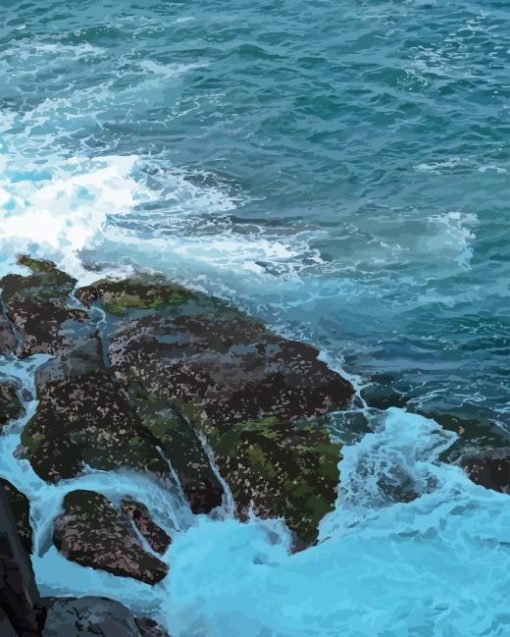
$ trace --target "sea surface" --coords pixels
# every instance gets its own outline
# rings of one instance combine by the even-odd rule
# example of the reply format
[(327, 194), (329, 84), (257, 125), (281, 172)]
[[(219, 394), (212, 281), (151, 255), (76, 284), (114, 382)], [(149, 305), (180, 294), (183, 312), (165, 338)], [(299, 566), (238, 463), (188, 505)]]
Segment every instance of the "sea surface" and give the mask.
[[(510, 4), (508, 0), (308, 0), (142, 1), (0, 0), (0, 275), (14, 270), (17, 253), (50, 258), (85, 282), (98, 277), (91, 267), (118, 273), (150, 268), (234, 302), (279, 332), (317, 344), (325, 360), (351, 378), (359, 391), (352, 412), (331, 417), (331, 431), (345, 443), (337, 509), (323, 521), (318, 546), (290, 557), (286, 532), (278, 522), (240, 524), (226, 514), (222, 520), (191, 516), (132, 474), (89, 475), (54, 488), (43, 484), (25, 463), (13, 458), (21, 421), (0, 442), (0, 471), (31, 496), (39, 547), (35, 562), (39, 585), (48, 594), (104, 593), (164, 622), (176, 637), (508, 637), (510, 633), (510, 497), (472, 484), (458, 467), (442, 462), (460, 433), (476, 428), (476, 446), (510, 445)], [(153, 588), (72, 565), (48, 548), (48, 525), (65, 492), (79, 484), (97, 487), (115, 497), (129, 490), (152, 503), (162, 524), (171, 519), (181, 529), (167, 556), (171, 571), (165, 583)], [(0, 372), (17, 377), (30, 389), (38, 357), (20, 364), (0, 360)], [(420, 495), (412, 502), (398, 502), (399, 486), (405, 483)], [(270, 543), (267, 525), (279, 527), (279, 543)]]

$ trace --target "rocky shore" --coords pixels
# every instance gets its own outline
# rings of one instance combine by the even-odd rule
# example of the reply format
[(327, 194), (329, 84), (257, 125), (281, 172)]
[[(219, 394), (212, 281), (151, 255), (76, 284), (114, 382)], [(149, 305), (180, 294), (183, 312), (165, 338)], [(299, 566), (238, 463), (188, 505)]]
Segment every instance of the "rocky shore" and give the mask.
[[(97, 471), (129, 471), (152, 481), (155, 489), (178, 495), (192, 516), (222, 510), (244, 522), (253, 511), (261, 518), (282, 518), (292, 533), (294, 551), (314, 544), (321, 519), (334, 507), (339, 479), (340, 445), (331, 440), (323, 421), (325, 413), (349, 408), (354, 391), (350, 383), (323, 363), (311, 345), (282, 338), (245, 314), (215, 298), (188, 289), (160, 277), (143, 274), (122, 280), (103, 279), (84, 288), (50, 262), (20, 257), (25, 274), (11, 274), (1, 279), (0, 354), (15, 361), (43, 353), (51, 357), (36, 370), (37, 408), (25, 424), (16, 456), (28, 462), (40, 478), (51, 485)], [(3, 637), (40, 635), (48, 637), (101, 634), (107, 637), (163, 637), (167, 634), (152, 618), (136, 618), (118, 602), (92, 597), (77, 599), (41, 599), (35, 584), (30, 561), (33, 545), (29, 499), (5, 479), (0, 479), (0, 632)], [(149, 506), (127, 492), (115, 502), (100, 492), (77, 488), (66, 493), (53, 523), (51, 541), (66, 560), (154, 586), (168, 576), (169, 568), (163, 558), (172, 541), (174, 529), (160, 526)], [(459, 454), (455, 459), (475, 482), (500, 491), (510, 490), (510, 453), (503, 447), (493, 452)], [(0, 376), (0, 433), (25, 414), (22, 396), (15, 380)], [(385, 399), (374, 395), (372, 403)]]
[[(17, 457), (28, 461), (39, 477), (51, 484), (93, 471), (129, 470), (150, 478), (159, 488), (180, 493), (193, 514), (206, 514), (218, 507), (232, 506), (231, 514), (245, 521), (253, 510), (260, 518), (283, 518), (294, 536), (294, 550), (302, 549), (316, 542), (318, 523), (334, 506), (339, 478), (340, 446), (332, 441), (320, 418), (327, 412), (347, 408), (354, 393), (351, 384), (320, 361), (315, 347), (281, 338), (241, 312), (219, 300), (155, 276), (142, 275), (124, 280), (102, 280), (83, 288), (51, 262), (20, 257), (27, 273), (7, 275), (0, 283), (2, 299), (0, 322), (0, 353), (15, 360), (46, 353), (52, 357), (36, 371), (37, 408), (23, 429)], [(53, 522), (53, 543), (64, 557), (79, 564), (154, 585), (167, 576), (168, 566), (161, 559), (171, 542), (172, 530), (159, 527), (147, 506), (126, 493), (121, 503), (111, 501), (103, 494), (78, 488), (64, 496), (60, 513)], [(127, 610), (112, 601), (89, 598), (74, 600), (39, 600), (28, 558), (32, 549), (28, 499), (4, 479), (1, 493), (11, 521), (0, 531), (8, 540), (1, 563), (17, 570), (30, 589), (20, 583), (21, 597), (9, 594), (12, 578), (7, 570), (0, 577), (0, 605), (6, 609), (2, 621), (22, 635), (85, 635), (99, 631), (107, 637), (164, 634), (150, 619), (132, 618)], [(10, 379), (0, 379), (0, 428), (24, 413), (17, 386)], [(10, 544), (17, 544), (17, 558), (12, 562)], [(19, 617), (28, 617), (28, 629)]]

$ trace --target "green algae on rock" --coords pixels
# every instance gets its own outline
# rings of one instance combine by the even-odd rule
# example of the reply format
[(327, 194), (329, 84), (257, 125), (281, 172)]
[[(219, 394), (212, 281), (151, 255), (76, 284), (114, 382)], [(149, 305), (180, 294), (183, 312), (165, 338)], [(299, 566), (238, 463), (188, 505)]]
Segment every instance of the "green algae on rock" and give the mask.
[(10, 506), (17, 527), (21, 542), (27, 554), (31, 553), (33, 548), (32, 541), (32, 529), (30, 523), (30, 504), (28, 498), (6, 479), (0, 477), (0, 488), (3, 488)]
[(174, 483), (168, 464), (159, 452), (157, 442), (146, 430), (107, 370), (98, 369), (73, 377), (47, 382), (41, 393), (38, 409), (22, 433), (21, 440), (34, 470), (45, 480), (52, 482), (79, 475), (86, 466), (102, 470), (116, 469), (126, 467), (151, 473), (167, 484)]
[(209, 436), (220, 471), (230, 484), (236, 505), (237, 514), (242, 519), (246, 519), (251, 508), (261, 517), (283, 517), (298, 539), (298, 545), (308, 545), (316, 541), (318, 524), (325, 514), (333, 510), (339, 478), (340, 445), (331, 442), (327, 432), (312, 426), (298, 426), (272, 417), (235, 424), (227, 431), (219, 431)]
[[(20, 331), (30, 351), (47, 351), (58, 356), (36, 372), (39, 407), (22, 434), (23, 448), (35, 471), (44, 479), (52, 482), (78, 475), (87, 467), (104, 470), (126, 467), (149, 473), (169, 487), (176, 475), (194, 513), (206, 513), (222, 503), (223, 489), (217, 470), (233, 489), (237, 516), (245, 520), (251, 507), (260, 517), (283, 517), (295, 535), (297, 547), (314, 543), (320, 519), (335, 506), (340, 447), (330, 441), (327, 432), (319, 427), (316, 417), (331, 410), (346, 408), (354, 392), (351, 384), (318, 359), (318, 351), (310, 345), (285, 339), (222, 301), (157, 277), (144, 275), (124, 280), (105, 279), (72, 293), (86, 307), (97, 306), (106, 312), (106, 328), (100, 335), (87, 311), (67, 307), (75, 282), (49, 262), (26, 260), (22, 263), (33, 270), (30, 276), (6, 281), (7, 300), (19, 315), (29, 289), (34, 296), (32, 310), (50, 316), (49, 340), (31, 330)], [(217, 469), (211, 463), (209, 446), (215, 457)], [(44, 304), (39, 303), (38, 292), (44, 297)]]

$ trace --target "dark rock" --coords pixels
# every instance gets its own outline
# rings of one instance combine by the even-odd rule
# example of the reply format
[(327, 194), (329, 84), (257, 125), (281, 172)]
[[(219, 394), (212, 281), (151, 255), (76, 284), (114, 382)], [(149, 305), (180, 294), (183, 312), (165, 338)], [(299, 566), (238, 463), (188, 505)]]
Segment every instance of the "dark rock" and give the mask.
[(228, 431), (211, 434), (210, 439), (220, 471), (230, 484), (236, 505), (237, 515), (242, 519), (247, 519), (251, 508), (262, 518), (283, 517), (298, 539), (297, 546), (307, 546), (317, 539), (317, 528), (321, 519), (333, 509), (339, 477), (340, 446), (330, 442), (328, 434), (314, 427), (301, 427), (272, 418), (235, 424)]
[(27, 456), (38, 475), (49, 482), (77, 476), (88, 466), (96, 469), (105, 470), (127, 467), (152, 473), (168, 485), (172, 482), (170, 468), (158, 450), (157, 442), (143, 426), (108, 370), (100, 369), (75, 376), (71, 372), (67, 378), (61, 376), (62, 370), (58, 365), (53, 380), (51, 371), (44, 371), (45, 379), (39, 390), (39, 403), (37, 411), (22, 433), (21, 440)]
[(140, 533), (146, 540), (154, 551), (163, 555), (172, 541), (167, 533), (153, 521), (147, 508), (142, 504), (134, 500), (128, 499), (124, 499), (121, 504), (121, 509), (133, 522)]
[(137, 625), (140, 631), (141, 637), (171, 637), (168, 632), (164, 630), (161, 626), (154, 621), (149, 619), (135, 619)]
[(24, 412), (24, 409), (18, 397), (17, 392), (18, 387), (16, 383), (12, 381), (6, 380), (0, 377), (0, 430), (9, 420), (18, 418), (22, 416)]
[(5, 276), (0, 282), (0, 286), (3, 290), (3, 301), (8, 318), (24, 341), (19, 353), (21, 357), (37, 353), (55, 354), (69, 346), (69, 342), (72, 338), (73, 328), (80, 329), (80, 323), (89, 323), (88, 312), (70, 307), (70, 294), (74, 288), (76, 281), (66, 274), (60, 271), (50, 262), (21, 257), (18, 262), (33, 272), (27, 276), (12, 274)]
[(145, 394), (139, 389), (131, 393), (132, 403), (135, 407), (143, 425), (150, 434), (157, 442), (165, 456), (170, 460), (172, 466), (178, 477), (182, 489), (189, 502), (191, 508), (194, 513), (209, 513), (213, 508), (221, 505), (223, 496), (223, 488), (212, 468), (209, 459), (197, 434), (189, 422), (173, 409), (169, 407), (167, 402), (160, 400), (156, 397)]
[[(144, 387), (129, 387), (129, 395), (131, 402), (148, 434), (155, 440), (165, 456), (169, 459), (194, 513), (207, 513), (222, 503), (223, 489), (211, 465), (210, 461), (196, 432), (186, 419), (173, 409), (166, 398), (148, 394)], [(177, 284), (171, 283), (160, 277), (147, 276), (136, 279), (119, 281), (105, 280), (76, 291), (76, 295), (86, 306), (99, 301), (109, 314), (118, 317), (144, 314), (185, 312), (190, 314), (207, 307), (211, 311), (225, 306), (222, 302), (202, 294), (190, 291)]]
[(4, 488), (0, 485), (0, 625), (2, 637), (13, 633), (19, 637), (39, 637), (40, 618), (37, 608), (39, 598), (30, 561), (22, 546), (15, 521)]
[(47, 615), (42, 637), (139, 637), (143, 636), (129, 610), (119, 603), (111, 600), (95, 597), (84, 597), (77, 599), (62, 599), (50, 600), (47, 604)]
[(154, 584), (162, 580), (167, 573), (168, 567), (158, 559), (144, 550), (130, 525), (103, 495), (94, 492), (80, 490), (67, 494), (63, 503), (64, 513), (55, 520), (53, 536), (54, 543), (66, 558), (82, 565), (104, 570), (117, 575), (134, 578), (149, 584)]
[[(203, 477), (208, 478), (209, 463), (204, 461), (200, 446), (191, 447), (189, 441), (194, 439), (188, 423), (207, 436), (213, 448), (220, 470), (232, 487), (240, 518), (245, 516), (252, 503), (261, 516), (283, 515), (302, 543), (315, 540), (318, 521), (333, 505), (336, 497), (338, 446), (330, 443), (326, 434), (311, 427), (298, 429), (291, 421), (302, 416), (314, 417), (336, 408), (345, 407), (353, 394), (352, 386), (318, 359), (318, 352), (311, 346), (281, 338), (247, 317), (222, 305), (211, 305), (213, 311), (201, 314), (207, 303), (201, 299), (166, 305), (163, 292), (144, 293), (142, 282), (101, 283), (87, 290), (88, 301), (106, 300), (105, 308), (132, 319), (117, 324), (110, 335), (110, 361), (118, 379), (123, 383), (145, 426), (162, 441), (162, 448), (171, 461), (191, 501), (198, 490), (194, 485), (198, 466), (204, 468)], [(264, 457), (263, 464), (281, 466), (282, 473), (278, 476), (264, 470), (255, 458), (260, 452)], [(295, 456), (301, 464), (294, 462), (286, 452), (295, 443), (303, 451)], [(158, 305), (158, 314), (144, 300), (164, 299)], [(148, 315), (133, 319), (143, 306)], [(182, 412), (187, 419), (179, 418), (175, 410)], [(277, 418), (268, 425), (268, 416)]]
[(0, 310), (0, 356), (4, 356), (9, 355), (15, 353), (17, 344), (15, 336), (10, 323), (7, 318), (3, 317)]
[(146, 310), (150, 313), (161, 312), (168, 308), (175, 308), (193, 300), (198, 301), (203, 300), (205, 296), (191, 291), (178, 284), (166, 280), (161, 277), (153, 276), (142, 276), (136, 279), (118, 280), (101, 280), (92, 285), (78, 289), (75, 296), (88, 306), (100, 300), (105, 311), (114, 316), (124, 316), (129, 309)]
[(11, 509), (22, 545), (27, 554), (32, 554), (32, 529), (30, 523), (30, 504), (28, 498), (5, 479), (0, 478), (0, 488), (3, 488)]
[(307, 344), (290, 341), (275, 335), (244, 317), (183, 316), (172, 320), (167, 318), (150, 316), (129, 323), (119, 329), (110, 342), (111, 363), (119, 379), (135, 389), (175, 405), (206, 433), (211, 427), (227, 429), (233, 423), (270, 416), (276, 416), (288, 419), (304, 416), (314, 416), (336, 408), (345, 407), (353, 394), (353, 386), (317, 359), (318, 351)]
[(503, 448), (486, 451), (473, 456), (466, 456), (461, 459), (460, 463), (464, 470), (473, 482), (482, 486), (504, 493), (510, 493), (510, 448)]

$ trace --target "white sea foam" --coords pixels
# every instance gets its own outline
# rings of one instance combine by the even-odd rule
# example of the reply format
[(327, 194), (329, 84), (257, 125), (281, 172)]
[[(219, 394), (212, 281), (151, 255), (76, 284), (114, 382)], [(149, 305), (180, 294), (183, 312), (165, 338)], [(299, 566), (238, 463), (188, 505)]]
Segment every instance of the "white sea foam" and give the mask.
[(437, 231), (422, 239), (423, 245), (432, 250), (438, 255), (449, 256), (460, 266), (464, 268), (469, 267), (473, 252), (472, 244), (476, 236), (474, 230), (478, 223), (478, 217), (473, 213), (467, 213), (456, 211), (451, 211), (444, 214), (432, 216), (428, 218), (429, 225)]
[(4, 267), (12, 264), (16, 254), (27, 251), (36, 256), (53, 258), (73, 272), (81, 272), (78, 252), (99, 236), (109, 214), (127, 214), (137, 203), (148, 202), (157, 195), (135, 180), (132, 175), (138, 159), (133, 156), (110, 156), (94, 160), (76, 157), (66, 160), (55, 159), (47, 164), (24, 164), (20, 161), (14, 162), (5, 159), (0, 166), (0, 243)]

